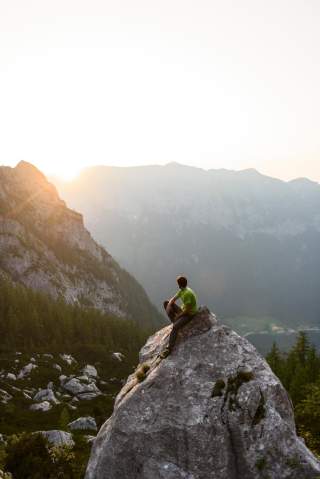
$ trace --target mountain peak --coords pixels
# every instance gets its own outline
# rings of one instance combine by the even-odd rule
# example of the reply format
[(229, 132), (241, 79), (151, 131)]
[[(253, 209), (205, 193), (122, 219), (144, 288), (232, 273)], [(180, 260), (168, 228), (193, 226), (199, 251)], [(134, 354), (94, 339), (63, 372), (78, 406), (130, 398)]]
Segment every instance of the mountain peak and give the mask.
[[(121, 477), (146, 479), (179, 478), (233, 479), (237, 478), (260, 479), (263, 466), (263, 476), (271, 479), (286, 478), (316, 477), (320, 472), (320, 463), (296, 435), (293, 411), (287, 392), (264, 360), (250, 343), (225, 326), (219, 325), (215, 317), (205, 308), (201, 308), (197, 316), (180, 331), (176, 345), (170, 356), (161, 361), (158, 353), (166, 347), (171, 326), (162, 329), (150, 338), (140, 354), (141, 365), (130, 377), (117, 397), (113, 414), (101, 429), (94, 443), (85, 479), (117, 479)], [(294, 462), (295, 468), (289, 465)]]
[(30, 178), (31, 177), (41, 180), (47, 181), (47, 180), (44, 174), (36, 167), (32, 164), (28, 162), (24, 161), (21, 161), (16, 165), (15, 170), (22, 173)]

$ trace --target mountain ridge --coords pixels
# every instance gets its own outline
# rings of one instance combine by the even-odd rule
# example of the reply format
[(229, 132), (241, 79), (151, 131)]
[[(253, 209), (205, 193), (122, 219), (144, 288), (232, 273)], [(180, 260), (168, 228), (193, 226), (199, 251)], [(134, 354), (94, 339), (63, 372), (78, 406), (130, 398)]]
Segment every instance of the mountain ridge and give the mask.
[(119, 168), (105, 167), (87, 169), (85, 175), (68, 184), (57, 184), (61, 196), (84, 213), (85, 223), (99, 241), (143, 284), (153, 301), (160, 307), (164, 298), (168, 297), (175, 287), (174, 280), (177, 274), (186, 273), (199, 295), (200, 301), (214, 308), (221, 317), (247, 316), (269, 316), (289, 326), (308, 326), (319, 323), (320, 309), (316, 284), (320, 265), (320, 184), (303, 180), (288, 182), (266, 176), (254, 171), (235, 172), (226, 170), (208, 170), (175, 165), (132, 168), (128, 167)]
[(65, 201), (61, 200), (56, 189), (37, 168), (26, 162), (21, 162), (14, 168), (0, 166), (0, 269), (4, 270), (13, 281), (22, 283), (26, 286), (46, 292), (55, 298), (62, 296), (68, 302), (81, 304), (85, 307), (94, 307), (102, 311), (116, 316), (135, 320), (139, 324), (149, 328), (161, 323), (161, 317), (149, 300), (141, 285), (128, 273), (120, 267), (110, 254), (95, 242), (89, 232), (85, 229), (82, 215), (66, 206)]

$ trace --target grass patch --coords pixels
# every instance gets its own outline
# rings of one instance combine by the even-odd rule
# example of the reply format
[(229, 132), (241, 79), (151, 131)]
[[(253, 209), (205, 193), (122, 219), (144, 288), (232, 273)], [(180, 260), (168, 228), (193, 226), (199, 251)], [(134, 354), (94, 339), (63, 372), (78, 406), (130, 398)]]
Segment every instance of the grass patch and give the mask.
[(265, 469), (266, 465), (266, 460), (263, 456), (263, 458), (259, 458), (256, 462), (256, 467), (259, 471), (263, 471)]
[(223, 395), (223, 391), (226, 385), (225, 381), (222, 379), (218, 379), (214, 384), (211, 395), (212, 399), (214, 397), (219, 397)]

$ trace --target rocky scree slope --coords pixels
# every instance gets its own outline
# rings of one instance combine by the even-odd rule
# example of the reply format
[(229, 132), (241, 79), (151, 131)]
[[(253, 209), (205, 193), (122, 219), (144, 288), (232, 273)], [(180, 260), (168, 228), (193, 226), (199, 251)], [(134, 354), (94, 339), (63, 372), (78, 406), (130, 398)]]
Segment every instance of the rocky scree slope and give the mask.
[[(123, 380), (125, 370), (130, 370), (125, 356), (119, 352), (109, 352), (110, 369), (100, 363), (96, 366), (79, 362), (71, 354), (36, 353), (32, 355), (20, 352), (0, 355), (0, 438), (24, 431), (31, 432), (41, 428), (54, 430), (61, 426), (61, 414), (68, 418), (71, 424), (70, 431), (77, 428), (81, 428), (81, 424), (74, 424), (77, 419), (91, 415), (96, 412), (96, 419), (100, 424), (110, 415), (115, 395), (119, 390)], [(92, 429), (90, 422), (86, 421), (84, 429)]]
[(320, 477), (320, 464), (296, 434), (292, 406), (287, 392), (264, 360), (250, 343), (225, 326), (218, 324), (216, 317), (203, 308), (195, 319), (180, 334), (174, 352), (164, 360), (159, 360), (158, 354), (166, 345), (171, 326), (162, 329), (149, 339), (139, 355), (141, 363), (136, 373), (131, 376), (117, 397), (113, 414), (101, 429), (94, 443), (85, 479), (115, 479), (121, 477), (129, 479), (309, 479)]
[(19, 282), (29, 287), (47, 292), (54, 298), (61, 296), (69, 303), (78, 303), (86, 307), (94, 307), (112, 315), (134, 319), (142, 326), (151, 328), (161, 323), (161, 316), (152, 305), (143, 289), (135, 279), (119, 266), (109, 254), (93, 240), (90, 234), (84, 227), (82, 215), (68, 208), (65, 203), (60, 199), (54, 186), (48, 182), (42, 173), (29, 163), (21, 162), (14, 168), (0, 166), (0, 270), (4, 271), (13, 281)]

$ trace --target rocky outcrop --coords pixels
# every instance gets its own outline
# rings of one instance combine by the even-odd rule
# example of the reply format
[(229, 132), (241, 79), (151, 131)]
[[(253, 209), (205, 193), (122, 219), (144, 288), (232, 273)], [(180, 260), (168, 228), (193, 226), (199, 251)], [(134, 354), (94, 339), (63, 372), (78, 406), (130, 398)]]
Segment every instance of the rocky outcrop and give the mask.
[(180, 333), (174, 352), (162, 361), (157, 354), (166, 346), (171, 326), (163, 329), (150, 338), (140, 354), (141, 363), (136, 372), (129, 377), (127, 382), (117, 397), (113, 414), (102, 427), (94, 443), (85, 479), (175, 479), (314, 479), (320, 476), (320, 464), (296, 434), (292, 405), (285, 389), (264, 360), (250, 343), (227, 327), (219, 324), (214, 316), (203, 308), (190, 324)]
[(6, 274), (14, 281), (37, 290), (45, 291), (55, 298), (62, 297), (69, 303), (79, 304), (85, 307), (94, 307), (113, 316), (135, 320), (145, 327), (151, 327), (161, 323), (161, 316), (152, 305), (142, 287), (127, 272), (123, 270), (105, 250), (95, 242), (84, 226), (82, 215), (69, 209), (59, 196), (54, 186), (48, 182), (42, 173), (29, 163), (21, 162), (14, 168), (0, 166), (0, 271)]

